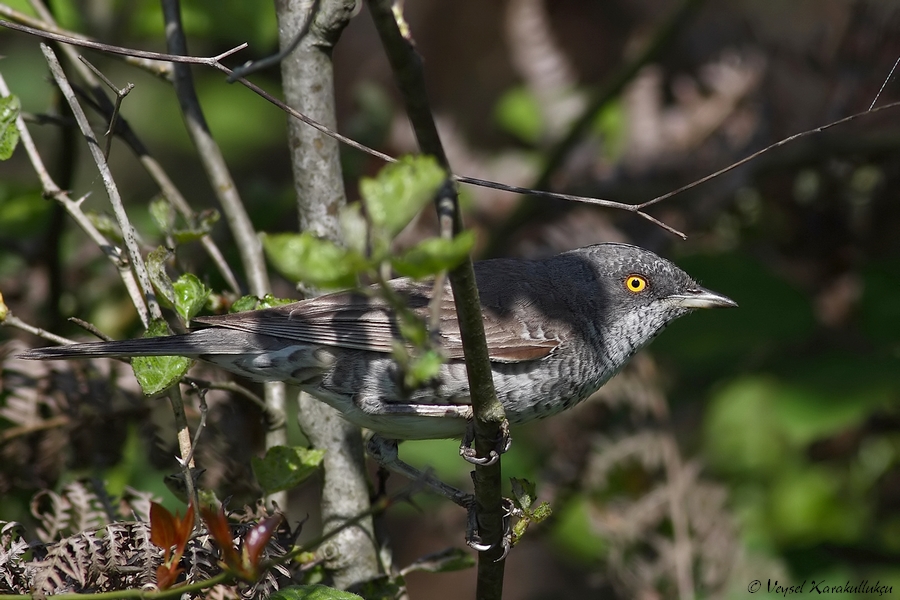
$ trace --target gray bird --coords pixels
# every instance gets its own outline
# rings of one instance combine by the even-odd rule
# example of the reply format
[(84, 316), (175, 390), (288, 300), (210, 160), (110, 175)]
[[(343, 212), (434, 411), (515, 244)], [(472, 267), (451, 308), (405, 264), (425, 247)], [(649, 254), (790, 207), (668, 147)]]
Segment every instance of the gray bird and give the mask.
[[(573, 250), (544, 260), (497, 259), (477, 262), (475, 268), (495, 388), (511, 425), (553, 415), (575, 405), (596, 391), (672, 321), (698, 308), (738, 306), (731, 299), (702, 287), (674, 264), (646, 250), (631, 245), (606, 243)], [(194, 319), (199, 328), (182, 335), (107, 342), (84, 343), (31, 350), (19, 356), (28, 359), (54, 359), (178, 355), (204, 360), (257, 381), (287, 381), (336, 408), (350, 421), (392, 440), (462, 437), (472, 414), (460, 334), (451, 289), (447, 285), (440, 300), (440, 341), (447, 360), (434, 380), (417, 389), (406, 389), (391, 351), (399, 334), (394, 312), (379, 298), (349, 291), (336, 293), (268, 309)], [(398, 278), (389, 283), (418, 314), (427, 315), (433, 284)]]

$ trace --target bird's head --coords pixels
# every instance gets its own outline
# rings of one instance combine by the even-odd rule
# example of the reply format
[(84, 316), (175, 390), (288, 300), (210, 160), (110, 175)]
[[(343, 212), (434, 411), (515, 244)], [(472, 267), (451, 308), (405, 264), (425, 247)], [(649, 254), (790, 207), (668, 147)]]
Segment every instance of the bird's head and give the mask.
[(724, 307), (736, 307), (737, 303), (725, 296), (702, 287), (689, 275), (671, 262), (645, 249), (625, 244), (601, 244), (581, 249), (604, 288), (604, 297), (607, 341), (622, 346), (616, 354), (624, 353), (626, 358), (645, 345), (675, 319), (696, 309)]

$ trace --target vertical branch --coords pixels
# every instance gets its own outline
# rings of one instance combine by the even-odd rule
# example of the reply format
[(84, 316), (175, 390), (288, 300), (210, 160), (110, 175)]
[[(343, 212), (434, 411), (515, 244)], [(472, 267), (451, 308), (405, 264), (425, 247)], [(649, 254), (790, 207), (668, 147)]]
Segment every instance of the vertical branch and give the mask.
[[(494, 388), (473, 265), (469, 259), (448, 274), (456, 305), (475, 419), (475, 447), (479, 456), (486, 456), (495, 449), (505, 417), (502, 406), (497, 399)], [(434, 155), (447, 172), (452, 172), (439, 137), (428, 100), (420, 58), (396, 21), (392, 0), (369, 0), (370, 9), (402, 95), (421, 150), (425, 154)], [(476, 465), (473, 477), (479, 530), (482, 540), (492, 548), (479, 554), (477, 598), (501, 598), (504, 563), (501, 559), (502, 554), (501, 541), (503, 534), (500, 460), (489, 466)], [(441, 235), (445, 237), (458, 234), (463, 228), (455, 186), (447, 185), (437, 202), (437, 209), (441, 224)]]
[[(331, 50), (356, 7), (356, 0), (275, 0), (282, 51), (295, 47), (281, 62), (283, 86), (286, 104), (331, 129), (336, 130), (333, 72)], [(315, 447), (326, 450), (321, 506), (325, 533), (339, 528), (349, 515), (364, 514), (369, 508), (369, 492), (364, 466), (364, 454), (360, 429), (343, 419), (336, 410), (302, 392), (298, 400), (300, 426)], [(338, 242), (341, 236), (337, 215), (346, 202), (337, 141), (295, 119), (288, 119), (289, 142), (301, 230)], [(322, 550), (336, 587), (345, 588), (378, 575), (377, 548), (375, 544), (371, 516), (333, 536)]]
[[(220, 149), (210, 133), (196, 93), (189, 65), (181, 63), (173, 63), (173, 83), (188, 133), (197, 149), (198, 155), (219, 200), (237, 246), (252, 295), (262, 297), (271, 290), (260, 240), (244, 207)], [(187, 55), (188, 51), (181, 21), (179, 0), (162, 0), (162, 8), (165, 21), (168, 51), (173, 54)], [(269, 382), (264, 386), (267, 411), (271, 414), (283, 415), (285, 411), (286, 397), (285, 383)], [(266, 445), (269, 447), (286, 444), (286, 431), (282, 426), (267, 434)], [(286, 506), (287, 502), (286, 493), (280, 493), (270, 500)]]

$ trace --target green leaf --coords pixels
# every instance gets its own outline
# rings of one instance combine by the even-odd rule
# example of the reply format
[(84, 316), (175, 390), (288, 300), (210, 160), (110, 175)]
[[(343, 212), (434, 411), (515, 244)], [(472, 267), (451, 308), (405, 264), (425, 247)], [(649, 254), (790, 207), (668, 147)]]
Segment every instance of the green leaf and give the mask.
[(298, 485), (314, 473), (324, 458), (325, 450), (310, 449), (299, 447), (275, 446), (268, 450), (264, 458), (260, 459), (256, 457), (252, 457), (252, 468), (257, 479), (266, 494), (290, 489)]
[(270, 600), (362, 600), (362, 597), (352, 593), (317, 584), (315, 585), (305, 585), (289, 586), (278, 591), (269, 596)]
[(11, 95), (0, 98), (0, 160), (8, 160), (12, 155), (19, 139), (19, 131), (16, 125), (16, 120), (20, 113), (20, 99), (14, 95)]
[(89, 220), (99, 232), (112, 241), (120, 245), (123, 241), (123, 237), (120, 229), (117, 223), (110, 215), (103, 213), (98, 213), (91, 211), (84, 211)]
[(368, 240), (368, 225), (362, 213), (360, 203), (355, 203), (345, 207), (340, 213), (339, 219), (341, 227), (343, 239), (349, 248), (363, 254), (365, 253)]
[(447, 175), (434, 158), (429, 156), (406, 156), (382, 169), (375, 178), (363, 178), (360, 183), (360, 191), (376, 237), (389, 241), (400, 232), (425, 205), (430, 202), (446, 179)]
[(161, 246), (148, 254), (147, 261), (148, 276), (158, 296), (161, 305), (167, 308), (173, 308), (176, 304), (176, 292), (172, 282), (166, 271), (166, 263), (173, 254), (168, 248)]
[(259, 302), (257, 308), (262, 309), (285, 305), (293, 303), (297, 301), (296, 299), (284, 298), (280, 298), (276, 297), (271, 294), (265, 294)]
[(409, 309), (402, 307), (397, 313), (399, 326), (399, 330), (401, 337), (415, 347), (424, 347), (428, 339), (428, 330), (425, 322), (423, 318)]
[(174, 226), (176, 217), (175, 209), (168, 201), (163, 198), (157, 198), (150, 202), (149, 209), (149, 213), (162, 233), (169, 233)]
[(401, 275), (419, 279), (434, 275), (443, 270), (450, 270), (459, 265), (469, 254), (475, 243), (475, 235), (473, 231), (465, 231), (450, 240), (442, 238), (429, 238), (421, 242), (401, 255), (391, 260), (392, 267)]
[(192, 242), (198, 240), (211, 232), (214, 225), (220, 218), (220, 213), (213, 209), (208, 209), (198, 214), (192, 221), (187, 228), (179, 228), (172, 231), (172, 237), (177, 243), (182, 244)]
[(182, 318), (185, 323), (189, 323), (203, 308), (212, 290), (204, 285), (196, 276), (190, 273), (186, 273), (181, 275), (173, 285), (175, 296), (175, 310)]
[(244, 311), (254, 310), (260, 302), (259, 298), (253, 295), (245, 295), (234, 302), (229, 309), (229, 313), (246, 312)]
[(429, 350), (415, 357), (411, 360), (405, 373), (404, 383), (409, 388), (414, 389), (429, 381), (438, 375), (441, 366), (444, 362), (444, 358), (442, 354), (435, 350)]
[(534, 483), (524, 479), (510, 478), (512, 492), (514, 501), (518, 507), (524, 510), (529, 510), (536, 497), (536, 487)]
[(534, 144), (538, 141), (543, 130), (544, 124), (539, 105), (534, 96), (525, 87), (517, 87), (506, 92), (499, 100), (494, 111), (494, 117), (500, 127), (507, 132), (528, 143)]
[(318, 238), (307, 232), (300, 234), (262, 234), (261, 238), (266, 252), (274, 267), (289, 279), (306, 283), (323, 288), (333, 288), (352, 287), (356, 283), (358, 274), (368, 268), (368, 262), (363, 255), (358, 252), (341, 247), (329, 241)]
[[(184, 375), (191, 365), (191, 360), (185, 357), (177, 356), (150, 356), (132, 358), (132, 366), (136, 377), (145, 395), (151, 396), (161, 393), (177, 383)], [(165, 336), (170, 334), (168, 326), (164, 320), (158, 319), (152, 322), (142, 337), (148, 338)]]

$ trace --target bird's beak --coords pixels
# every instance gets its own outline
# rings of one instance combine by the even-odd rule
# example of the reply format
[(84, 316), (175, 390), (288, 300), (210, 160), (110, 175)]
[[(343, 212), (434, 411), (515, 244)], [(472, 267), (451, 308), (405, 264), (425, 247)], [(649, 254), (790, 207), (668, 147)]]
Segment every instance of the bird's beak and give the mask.
[(737, 303), (726, 296), (698, 286), (682, 294), (676, 294), (669, 297), (671, 301), (681, 307), (691, 309), (709, 308), (730, 307), (738, 307)]

